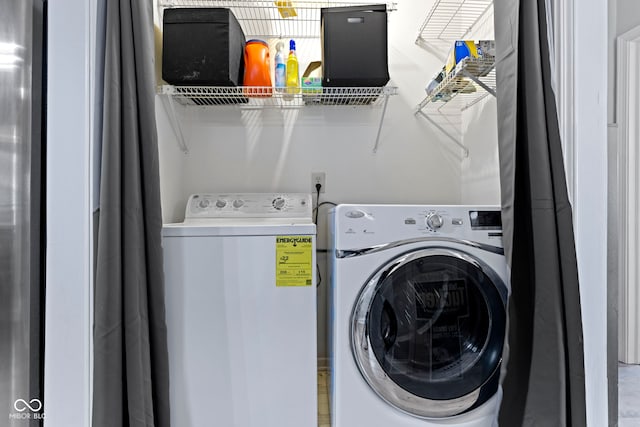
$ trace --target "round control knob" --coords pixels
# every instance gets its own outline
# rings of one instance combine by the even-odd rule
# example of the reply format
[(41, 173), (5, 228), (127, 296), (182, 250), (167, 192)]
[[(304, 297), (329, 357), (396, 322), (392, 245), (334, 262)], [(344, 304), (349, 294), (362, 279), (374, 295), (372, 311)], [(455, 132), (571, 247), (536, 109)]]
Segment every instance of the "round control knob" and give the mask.
[(244, 201), (239, 199), (237, 199), (233, 201), (233, 207), (235, 208), (239, 208), (243, 206), (244, 205)]
[(285, 199), (281, 197), (277, 197), (272, 201), (272, 205), (275, 209), (280, 210), (284, 208), (286, 203)]
[(441, 228), (444, 222), (442, 217), (439, 214), (435, 213), (431, 213), (427, 215), (426, 220), (426, 224), (430, 229), (435, 230)]
[(222, 199), (218, 199), (215, 204), (217, 208), (224, 208), (227, 204), (227, 202), (226, 201)]
[(203, 199), (199, 201), (198, 206), (199, 208), (204, 209), (208, 208), (210, 205), (210, 201), (207, 199)]

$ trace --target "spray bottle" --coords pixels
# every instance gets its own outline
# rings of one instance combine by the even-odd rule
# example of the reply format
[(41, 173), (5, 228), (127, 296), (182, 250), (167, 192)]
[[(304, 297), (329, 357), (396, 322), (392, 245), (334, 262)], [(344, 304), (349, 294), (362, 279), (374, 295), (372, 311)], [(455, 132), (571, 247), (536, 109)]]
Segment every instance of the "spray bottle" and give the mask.
[(276, 45), (275, 64), (275, 83), (276, 91), (282, 92), (284, 87), (286, 86), (286, 68), (284, 59), (284, 55), (282, 51), (284, 47), (283, 41), (279, 41)]
[(300, 82), (298, 60), (296, 54), (296, 46), (294, 40), (290, 40), (290, 51), (287, 59), (286, 66), (286, 93), (291, 95), (300, 92)]

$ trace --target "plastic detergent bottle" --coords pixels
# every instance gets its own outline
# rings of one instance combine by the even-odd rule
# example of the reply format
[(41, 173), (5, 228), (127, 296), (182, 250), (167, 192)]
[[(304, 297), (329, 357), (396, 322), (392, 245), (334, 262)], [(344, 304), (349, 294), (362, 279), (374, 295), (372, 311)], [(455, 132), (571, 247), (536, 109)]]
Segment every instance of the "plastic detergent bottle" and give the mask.
[(262, 40), (254, 39), (246, 42), (244, 54), (244, 61), (245, 69), (243, 83), (244, 88), (243, 92), (246, 96), (259, 97), (271, 96), (272, 92), (272, 84), (270, 70), (269, 49), (267, 43)]
[(286, 69), (283, 52), (284, 44), (281, 40), (276, 44), (275, 65), (275, 86), (277, 91), (281, 92), (286, 85)]
[(300, 82), (298, 61), (296, 53), (296, 46), (294, 40), (290, 40), (290, 51), (287, 59), (286, 66), (286, 86), (287, 88), (286, 93), (291, 94), (300, 93)]

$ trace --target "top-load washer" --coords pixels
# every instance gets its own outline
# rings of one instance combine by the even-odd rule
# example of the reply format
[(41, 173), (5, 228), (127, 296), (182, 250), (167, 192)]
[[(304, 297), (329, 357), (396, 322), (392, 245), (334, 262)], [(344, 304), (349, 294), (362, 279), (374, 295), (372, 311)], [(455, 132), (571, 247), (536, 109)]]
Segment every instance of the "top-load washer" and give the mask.
[(317, 427), (316, 273), (315, 244), (316, 228), (312, 221), (312, 203), (310, 194), (200, 194), (189, 197), (184, 223), (164, 225), (163, 239), (166, 286), (166, 315), (169, 358), (171, 425), (182, 427), (208, 427), (214, 425), (229, 427)]
[(339, 205), (330, 212), (330, 355), (330, 408), (333, 427), (420, 427), (441, 426), (496, 427), (501, 396), (500, 377), (506, 326), (506, 306), (509, 293), (508, 271), (503, 251), (500, 208), (495, 207), (407, 205)]

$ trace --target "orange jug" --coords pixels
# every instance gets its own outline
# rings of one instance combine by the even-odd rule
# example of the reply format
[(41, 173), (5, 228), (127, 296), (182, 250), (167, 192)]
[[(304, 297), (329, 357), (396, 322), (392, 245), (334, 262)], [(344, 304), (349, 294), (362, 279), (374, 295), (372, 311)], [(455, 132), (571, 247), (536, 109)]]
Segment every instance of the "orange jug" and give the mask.
[(255, 97), (268, 97), (272, 95), (272, 84), (271, 80), (269, 47), (265, 41), (254, 39), (246, 42), (244, 53), (244, 60), (245, 68), (243, 84), (244, 87), (243, 92), (246, 96)]

